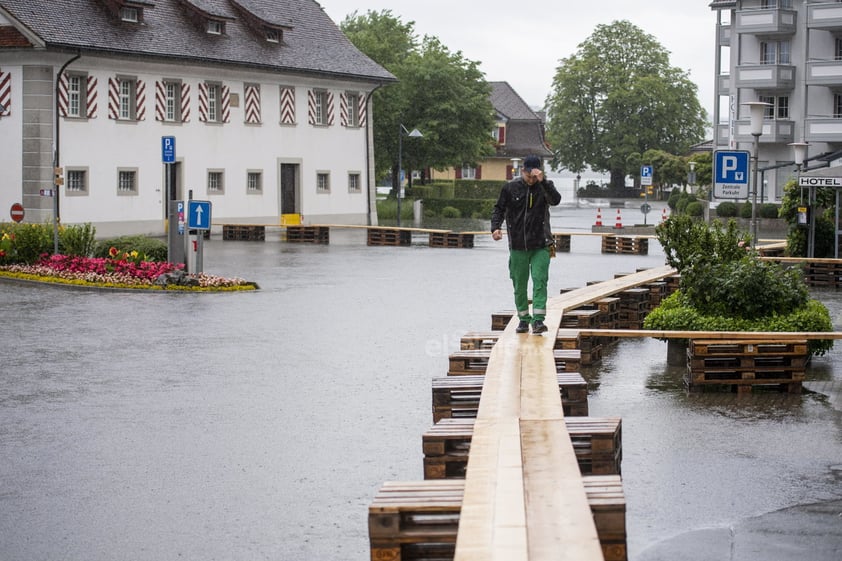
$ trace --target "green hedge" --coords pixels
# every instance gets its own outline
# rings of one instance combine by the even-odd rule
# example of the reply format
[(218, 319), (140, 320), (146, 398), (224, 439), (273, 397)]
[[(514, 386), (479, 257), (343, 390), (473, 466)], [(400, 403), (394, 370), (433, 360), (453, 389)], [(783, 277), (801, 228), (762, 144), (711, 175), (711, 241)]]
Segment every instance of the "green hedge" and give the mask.
[(452, 199), (448, 200), (440, 199), (430, 199), (422, 201), (425, 215), (440, 216), (444, 216), (446, 208), (453, 209), (446, 212), (450, 215), (454, 210), (459, 211), (459, 216), (484, 219), (490, 219), (493, 207), (496, 202), (496, 198), (483, 200), (473, 199)]
[(725, 218), (734, 218), (737, 216), (738, 210), (737, 204), (733, 202), (727, 201), (725, 202), (721, 202), (716, 208), (716, 213), (718, 217)]

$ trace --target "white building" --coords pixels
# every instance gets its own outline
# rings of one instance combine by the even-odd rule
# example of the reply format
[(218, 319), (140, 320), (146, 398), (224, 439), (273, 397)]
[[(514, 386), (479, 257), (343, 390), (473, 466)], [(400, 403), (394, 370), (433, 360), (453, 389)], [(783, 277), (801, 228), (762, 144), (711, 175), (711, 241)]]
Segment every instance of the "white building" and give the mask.
[[(54, 199), (40, 193), (53, 187), (55, 147), (64, 183), (58, 190), (61, 223), (94, 223), (100, 236), (131, 233), (164, 234), (168, 200), (198, 199), (212, 202), (214, 223), (281, 223), (281, 215), (301, 216), (304, 223), (375, 224), (370, 93), (395, 78), (355, 48), (314, 0), (0, 0), (0, 211), (6, 214), (13, 203), (22, 202), (28, 222), (52, 221)], [(175, 138), (175, 163), (163, 164), (162, 137)]]
[(758, 200), (779, 201), (783, 193), (783, 185), (795, 175), (794, 152), (789, 143), (809, 142), (807, 154), (809, 168), (835, 164), (842, 155), (842, 19), (842, 1), (834, 0), (715, 0), (710, 5), (717, 13), (716, 87), (717, 99), (714, 110), (715, 149), (752, 150), (754, 138), (750, 130), (749, 108), (744, 103), (758, 101), (768, 103), (762, 133), (759, 137), (758, 165), (762, 177), (758, 181)]

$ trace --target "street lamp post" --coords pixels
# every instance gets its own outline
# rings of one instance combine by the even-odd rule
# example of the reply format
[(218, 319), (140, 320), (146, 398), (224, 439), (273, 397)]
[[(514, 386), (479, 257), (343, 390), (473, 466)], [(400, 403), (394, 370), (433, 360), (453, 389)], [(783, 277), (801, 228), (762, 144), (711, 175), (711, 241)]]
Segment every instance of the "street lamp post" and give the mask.
[(750, 111), (750, 134), (754, 137), (752, 158), (753, 162), (753, 175), (751, 195), (752, 199), (751, 226), (751, 244), (752, 248), (756, 247), (757, 239), (757, 201), (758, 179), (758, 167), (759, 139), (763, 131), (763, 121), (766, 108), (770, 106), (768, 103), (755, 101), (742, 104), (748, 106)]
[(693, 193), (693, 187), (696, 182), (696, 177), (695, 170), (696, 162), (691, 160), (688, 163), (690, 170), (688, 174), (688, 183), (690, 187), (690, 192)]
[[(809, 223), (808, 236), (807, 257), (812, 258), (814, 255), (814, 223), (813, 200), (813, 186), (808, 189), (808, 203)], [(807, 155), (808, 143), (803, 142), (794, 142), (789, 144), (793, 152), (793, 158), (796, 165), (796, 171), (799, 182), (803, 166)]]
[(399, 124), (399, 140), (397, 186), (396, 197), (397, 195), (397, 226), (401, 227), (401, 201), (402, 179), (402, 139), (405, 133), (408, 137), (419, 138), (424, 135), (417, 129), (413, 129), (410, 133), (403, 124)]

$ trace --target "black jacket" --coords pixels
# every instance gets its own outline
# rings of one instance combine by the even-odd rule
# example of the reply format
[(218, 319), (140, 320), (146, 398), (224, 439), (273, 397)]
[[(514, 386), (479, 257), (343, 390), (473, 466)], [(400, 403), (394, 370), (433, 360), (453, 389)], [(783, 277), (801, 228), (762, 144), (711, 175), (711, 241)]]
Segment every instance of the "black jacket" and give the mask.
[(546, 247), (552, 243), (549, 214), (549, 206), (559, 205), (561, 197), (553, 182), (545, 178), (531, 187), (520, 177), (505, 184), (494, 207), (491, 220), (491, 232), (500, 229), (505, 219), (510, 249), (519, 250), (531, 250)]

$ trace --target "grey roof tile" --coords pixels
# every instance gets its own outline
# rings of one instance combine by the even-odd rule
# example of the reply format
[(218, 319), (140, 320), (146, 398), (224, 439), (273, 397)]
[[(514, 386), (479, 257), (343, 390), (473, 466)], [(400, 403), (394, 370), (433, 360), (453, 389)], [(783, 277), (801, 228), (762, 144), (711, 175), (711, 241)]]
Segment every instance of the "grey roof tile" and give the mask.
[(227, 22), (225, 36), (210, 35), (193, 23), (189, 9), (180, 2), (187, 0), (156, 0), (144, 9), (144, 24), (132, 24), (118, 21), (100, 0), (0, 0), (0, 7), (43, 40), (48, 48), (79, 50), (90, 53), (111, 53), (125, 56), (175, 59), (189, 63), (231, 64), (263, 68), (283, 72), (315, 73), (357, 80), (380, 82), (395, 81), (394, 76), (355, 48), (315, 0), (238, 0), (263, 21), (293, 28), (285, 30), (282, 44), (269, 43), (242, 20), (229, 0), (188, 0), (194, 5), (205, 11), (234, 19)]

